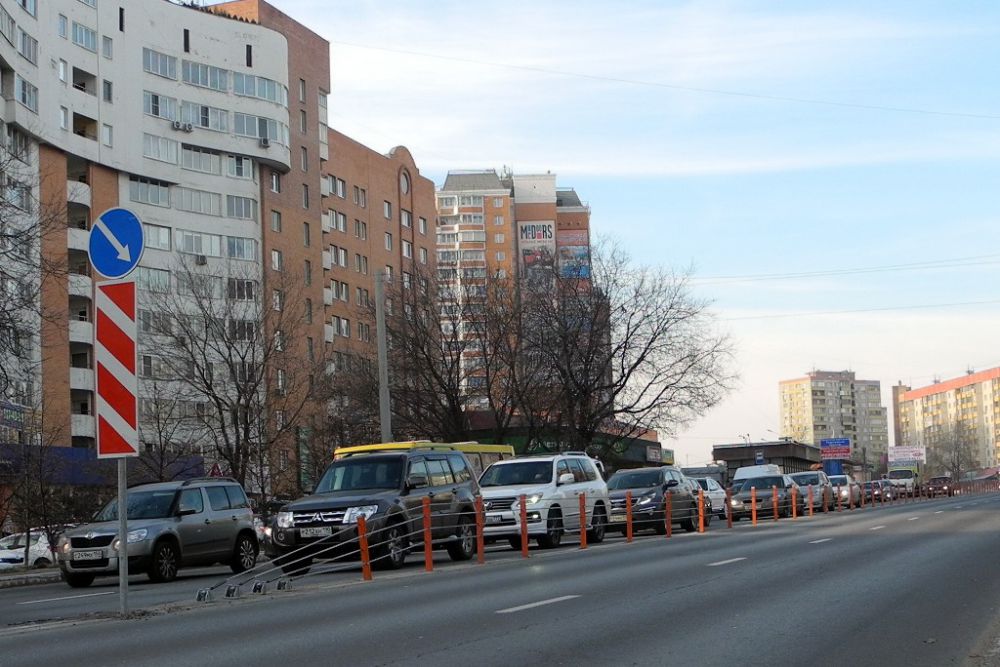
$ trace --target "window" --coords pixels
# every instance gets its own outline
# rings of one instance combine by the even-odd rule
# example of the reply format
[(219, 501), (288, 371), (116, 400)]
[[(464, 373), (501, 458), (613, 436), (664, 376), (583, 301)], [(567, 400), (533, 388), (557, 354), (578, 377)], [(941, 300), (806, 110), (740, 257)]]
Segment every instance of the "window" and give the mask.
[(257, 220), (257, 204), (256, 200), (250, 198), (233, 195), (226, 195), (226, 217), (252, 220)]
[(307, 348), (307, 357), (310, 362), (315, 361), (315, 355), (314, 340), (311, 336), (306, 338)]
[(60, 109), (60, 127), (64, 130), (68, 130), (70, 126), (70, 119), (69, 110), (67, 107), (61, 106)]
[[(64, 38), (68, 38), (68, 19), (65, 15), (59, 14), (58, 17), (58, 33), (60, 37)], [(11, 21), (12, 26), (14, 21)]]
[(234, 116), (234, 131), (237, 135), (256, 138), (265, 138), (287, 146), (288, 142), (288, 126), (269, 118), (262, 117), (236, 112)]
[(281, 232), (282, 226), (282, 217), (281, 212), (272, 209), (271, 214), (271, 230), (275, 232)]
[(383, 213), (384, 217), (388, 220), (392, 220), (392, 204), (388, 201), (384, 201), (383, 209)]
[(19, 5), (32, 16), (36, 16), (37, 9), (36, 4), (36, 0), (16, 0), (17, 4)]
[(299, 115), (300, 123), (300, 132), (304, 134), (307, 133), (307, 115), (305, 110), (300, 110), (300, 117)]
[(169, 190), (167, 184), (155, 180), (132, 176), (130, 179), (130, 191), (129, 196), (132, 201), (145, 203), (157, 206), (169, 207)]
[(506, 257), (504, 251), (497, 251), (495, 256), (497, 261), (505, 261)]
[(419, 260), (421, 264), (427, 264), (428, 258), (428, 252), (426, 248), (422, 247), (419, 250)]
[(251, 507), (243, 490), (238, 486), (232, 485), (228, 485), (224, 487), (229, 498), (230, 508), (233, 509), (242, 509)]
[(178, 142), (166, 138), (148, 134), (143, 134), (143, 155), (151, 159), (176, 164), (178, 160)]
[(176, 100), (148, 91), (144, 91), (143, 95), (144, 99), (144, 113), (153, 116), (170, 120), (176, 119)]
[(287, 107), (288, 100), (287, 87), (275, 81), (263, 77), (233, 72), (233, 92), (237, 95), (249, 97), (254, 97), (270, 101)]
[(174, 187), (173, 204), (178, 210), (215, 216), (221, 216), (221, 194), (181, 187)]
[(203, 497), (200, 489), (187, 489), (182, 491), (178, 503), (178, 510), (188, 511), (192, 511), (196, 514), (200, 514), (204, 511)]
[(276, 249), (272, 249), (271, 254), (271, 266), (272, 270), (277, 271), (282, 271), (283, 263), (282, 251)]
[(391, 251), (393, 246), (393, 241), (392, 234), (387, 232), (384, 236), (384, 241), (385, 249)]
[(338, 212), (334, 212), (335, 218), (335, 226), (337, 230), (341, 232), (346, 233), (346, 224), (347, 218), (346, 214)]
[(33, 64), (37, 64), (38, 50), (38, 42), (27, 33), (18, 27), (17, 40), (17, 48), (20, 55)]
[(245, 62), (247, 67), (252, 67), (252, 45), (248, 44), (246, 45)]
[(18, 74), (15, 79), (15, 96), (18, 102), (30, 110), (37, 113), (38, 107), (38, 88), (28, 82)]
[(216, 152), (201, 148), (186, 146), (182, 146), (181, 153), (181, 165), (184, 169), (206, 173), (217, 174), (220, 172), (220, 155)]
[(412, 286), (412, 275), (408, 272), (402, 272), (402, 283), (404, 289), (410, 289)]
[(501, 233), (496, 233), (494, 236), (494, 242), (497, 243), (504, 243), (505, 241), (505, 234)]
[(333, 176), (334, 186), (334, 191), (337, 196), (343, 199), (346, 198), (346, 182), (342, 179)]
[(367, 225), (365, 222), (356, 219), (354, 224), (355, 228), (355, 237), (363, 240), (367, 238)]
[(253, 301), (256, 297), (256, 281), (245, 279), (241, 279), (229, 278), (227, 285), (227, 295), (230, 300), (245, 301)]
[(418, 220), (418, 230), (421, 235), (426, 235), (427, 231), (427, 219), (421, 216)]
[(221, 237), (213, 234), (207, 234), (186, 230), (177, 230), (176, 235), (176, 247), (178, 252), (182, 253), (217, 257), (221, 257)]
[(403, 256), (412, 259), (413, 255), (413, 247), (412, 243), (406, 240), (402, 240), (402, 246)]
[(505, 221), (504, 220), (504, 216), (500, 215), (498, 215), (494, 217), (494, 225), (497, 226), (503, 226)]
[(227, 256), (232, 259), (255, 261), (257, 260), (257, 242), (255, 239), (243, 237), (233, 237), (231, 236), (226, 238), (227, 244)]
[(97, 35), (95, 30), (73, 21), (72, 28), (72, 42), (88, 50), (96, 53), (97, 49)]
[(308, 210), (309, 206), (309, 188), (307, 184), (302, 184), (302, 207)]
[(443, 486), (454, 483), (454, 478), (450, 469), (442, 458), (437, 460), (426, 460), (426, 464), (428, 471), (428, 483), (430, 487)]
[(299, 102), (305, 102), (306, 90), (306, 83), (304, 79), (299, 79)]
[(274, 289), (272, 292), (272, 309), (279, 312), (283, 310), (284, 300), (284, 296), (281, 290)]
[(503, 206), (503, 198), (501, 197), (495, 197), (493, 201), (493, 204), (494, 208), (502, 208)]
[(355, 188), (357, 192), (356, 193), (357, 196), (355, 200), (355, 203), (362, 208), (366, 208), (367, 200), (367, 194), (366, 189), (362, 188)]
[(252, 180), (254, 176), (253, 163), (249, 157), (233, 155), (228, 155), (226, 159), (227, 163), (227, 174), (231, 177)]
[(103, 36), (102, 39), (102, 56), (109, 59), (113, 58), (113, 41), (111, 37)]
[(270, 174), (270, 187), (272, 192), (279, 193), (281, 192), (281, 181), (280, 174), (276, 171), (272, 170)]
[(390, 265), (386, 265), (384, 274), (386, 282), (391, 284), (393, 280), (393, 267)]
[(145, 71), (163, 77), (173, 79), (177, 79), (176, 68), (176, 58), (144, 47), (143, 52), (143, 67)]
[(68, 64), (66, 60), (60, 59), (58, 62), (58, 72), (59, 80), (65, 83), (67, 82), (68, 74)]
[(311, 242), (310, 225), (306, 221), (303, 225), (303, 241), (304, 247), (310, 247)]
[(204, 64), (184, 60), (182, 63), (182, 76), (184, 81), (193, 85), (210, 88), (216, 90), (226, 92), (229, 88), (229, 71), (224, 69)]
[(470, 224), (475, 224), (482, 225), (484, 221), (483, 219), (483, 215), (479, 214), (461, 214), (460, 219), (461, 223)]
[(230, 503), (224, 487), (220, 486), (209, 487), (205, 487), (205, 490), (209, 498), (210, 506), (213, 511), (221, 511), (230, 509)]
[(153, 292), (166, 293), (170, 291), (170, 273), (166, 270), (156, 269), (140, 266), (137, 270), (136, 275), (138, 288), (146, 291)]
[(313, 315), (312, 300), (309, 298), (305, 298), (305, 319), (306, 323), (313, 323)]
[(184, 101), (181, 107), (181, 120), (186, 123), (190, 123), (194, 126), (222, 132), (229, 132), (229, 112), (224, 109)]
[(406, 228), (412, 227), (412, 214), (408, 211), (401, 209), (400, 213), (401, 219), (401, 225)]
[(102, 97), (104, 102), (113, 103), (113, 83), (107, 80), (103, 80), (102, 85)]
[(358, 339), (363, 342), (371, 342), (371, 330), (369, 324), (359, 322), (357, 326), (358, 334)]
[(303, 275), (303, 281), (306, 286), (312, 285), (312, 279), (311, 260), (304, 260)]
[(308, 149), (303, 145), (300, 149), (300, 165), (302, 171), (308, 171)]
[(481, 207), (483, 204), (483, 197), (478, 195), (474, 196), (461, 196), (459, 199), (459, 206), (476, 206)]
[(124, 32), (125, 28), (125, 11), (124, 7), (119, 7), (119, 28), (120, 32)]

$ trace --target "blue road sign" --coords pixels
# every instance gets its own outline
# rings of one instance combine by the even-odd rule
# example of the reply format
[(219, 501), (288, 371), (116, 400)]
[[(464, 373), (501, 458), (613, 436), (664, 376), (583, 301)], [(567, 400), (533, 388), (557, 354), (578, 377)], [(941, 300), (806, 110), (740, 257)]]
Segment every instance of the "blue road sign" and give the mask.
[(762, 450), (756, 450), (755, 453), (755, 465), (761, 465), (765, 463), (764, 454)]
[(94, 222), (90, 232), (89, 243), (89, 254), (91, 263), (97, 272), (108, 278), (117, 279), (124, 277), (134, 270), (140, 259), (144, 248), (143, 228), (137, 216), (129, 210), (122, 208), (112, 208), (101, 214)]

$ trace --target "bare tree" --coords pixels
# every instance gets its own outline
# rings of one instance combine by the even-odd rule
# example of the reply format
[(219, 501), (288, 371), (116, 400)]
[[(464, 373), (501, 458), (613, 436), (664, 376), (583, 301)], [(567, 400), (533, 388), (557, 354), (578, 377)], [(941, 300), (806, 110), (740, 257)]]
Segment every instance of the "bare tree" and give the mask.
[(929, 441), (927, 449), (927, 476), (947, 475), (954, 481), (960, 481), (966, 473), (978, 469), (981, 465), (976, 454), (977, 442), (975, 430), (958, 422), (935, 428), (929, 434)]
[[(169, 481), (173, 479), (187, 477), (202, 467), (201, 444), (198, 439), (200, 423), (204, 417), (205, 404), (197, 399), (189, 387), (183, 385), (171, 387), (168, 380), (151, 378), (143, 382), (139, 403), (140, 407), (139, 434), (141, 449), (136, 465), (131, 468), (134, 478), (144, 481)], [(154, 314), (146, 310), (142, 315), (147, 320)], [(148, 344), (141, 349), (148, 352), (156, 347)]]

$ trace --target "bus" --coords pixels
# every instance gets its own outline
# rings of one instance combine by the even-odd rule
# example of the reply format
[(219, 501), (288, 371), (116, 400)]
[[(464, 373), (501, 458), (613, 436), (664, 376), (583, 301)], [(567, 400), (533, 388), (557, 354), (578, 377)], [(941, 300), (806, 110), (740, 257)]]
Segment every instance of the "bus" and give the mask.
[(466, 457), (478, 477), (486, 467), (497, 461), (514, 458), (515, 454), (513, 446), (500, 444), (483, 444), (473, 441), (450, 443), (437, 443), (426, 440), (383, 443), (342, 447), (335, 450), (334, 455), (335, 460), (359, 455), (415, 449), (431, 449), (461, 451)]

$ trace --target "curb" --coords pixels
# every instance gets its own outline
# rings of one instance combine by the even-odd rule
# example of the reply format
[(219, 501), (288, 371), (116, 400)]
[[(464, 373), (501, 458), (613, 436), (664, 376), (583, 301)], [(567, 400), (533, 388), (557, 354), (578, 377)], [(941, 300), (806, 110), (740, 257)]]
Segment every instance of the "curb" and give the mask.
[(0, 589), (42, 584), (54, 583), (61, 580), (61, 572), (56, 568), (53, 572), (40, 573), (36, 572), (11, 575), (0, 575)]

